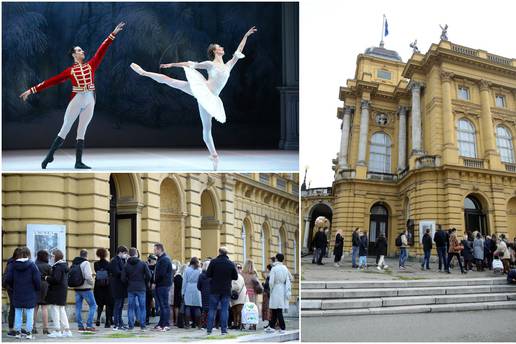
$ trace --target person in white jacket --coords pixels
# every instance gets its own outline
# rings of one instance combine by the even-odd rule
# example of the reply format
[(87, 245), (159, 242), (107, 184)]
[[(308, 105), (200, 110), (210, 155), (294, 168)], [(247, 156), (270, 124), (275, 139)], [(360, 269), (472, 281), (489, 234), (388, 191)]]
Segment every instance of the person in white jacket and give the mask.
[(242, 272), (242, 265), (237, 263), (238, 279), (232, 281), (232, 296), (234, 292), (238, 293), (238, 298), (236, 299), (231, 298), (231, 310), (233, 321), (233, 329), (241, 329), (242, 326), (241, 321), (241, 315), (242, 309), (245, 303), (250, 301), (247, 295), (247, 289), (245, 285), (245, 281)]
[(276, 261), (273, 265), (269, 277), (270, 293), (269, 308), (272, 314), (269, 326), (265, 331), (269, 333), (274, 333), (275, 331), (276, 322), (279, 321), (280, 333), (286, 330), (285, 324), (283, 316), (283, 309), (288, 309), (289, 305), (289, 300), (291, 296), (291, 285), (293, 278), (285, 265), (283, 266), (284, 256), (281, 252), (276, 255)]

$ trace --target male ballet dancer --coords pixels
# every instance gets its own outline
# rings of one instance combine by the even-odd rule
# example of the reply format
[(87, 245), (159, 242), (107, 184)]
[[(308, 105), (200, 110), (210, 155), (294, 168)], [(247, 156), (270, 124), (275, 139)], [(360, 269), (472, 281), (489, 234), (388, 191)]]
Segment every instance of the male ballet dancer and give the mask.
[(114, 30), (102, 43), (92, 59), (85, 63), (85, 52), (78, 46), (71, 49), (70, 54), (74, 60), (74, 64), (59, 74), (34, 86), (24, 92), (19, 96), (25, 101), (31, 95), (70, 79), (72, 83), (72, 92), (69, 103), (65, 112), (63, 124), (60, 131), (54, 140), (45, 158), (41, 164), (42, 169), (46, 169), (48, 163), (51, 163), (54, 159), (53, 155), (62, 145), (74, 122), (79, 116), (79, 122), (77, 130), (76, 160), (75, 165), (75, 169), (91, 169), (82, 162), (82, 156), (84, 145), (84, 139), (87, 127), (92, 118), (95, 104), (95, 91), (94, 78), (96, 69), (100, 66), (101, 61), (115, 37), (123, 28), (126, 23), (122, 22), (116, 26)]

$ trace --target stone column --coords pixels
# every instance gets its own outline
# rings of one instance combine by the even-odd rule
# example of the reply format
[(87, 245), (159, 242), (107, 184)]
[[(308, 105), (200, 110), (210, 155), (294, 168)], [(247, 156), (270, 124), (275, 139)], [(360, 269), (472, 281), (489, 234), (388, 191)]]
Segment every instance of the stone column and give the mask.
[(303, 248), (307, 250), (308, 250), (308, 241), (310, 226), (310, 219), (309, 217), (305, 217), (304, 219), (305, 223), (305, 226), (303, 238)]
[(421, 88), (422, 87), (421, 82), (411, 81), (409, 85), (412, 95), (412, 150), (411, 155), (423, 155), (422, 144), (422, 136), (421, 113), (421, 98), (420, 100)]
[(406, 106), (399, 106), (399, 110), (398, 112), (399, 116), (398, 149), (398, 166), (397, 168), (399, 172), (405, 169), (407, 165), (406, 160), (407, 141), (406, 132), (406, 128), (407, 122), (406, 118), (407, 108)]
[(366, 166), (366, 152), (368, 135), (369, 115), (369, 106), (370, 102), (367, 100), (361, 100), (361, 113), (360, 128), (359, 143), (358, 158), (357, 165)]
[(340, 119), (342, 119), (341, 132), (341, 139), (339, 157), (339, 169), (348, 169), (348, 148), (349, 142), (350, 124), (352, 107), (348, 106), (344, 106), (344, 113)]
[(456, 144), (455, 122), (452, 110), (451, 84), (454, 74), (450, 72), (441, 71), (442, 91), (442, 107), (443, 139), (443, 163), (445, 164), (449, 163), (456, 164), (458, 163), (458, 150)]
[(490, 110), (490, 89), (491, 83), (486, 80), (480, 80), (479, 83), (480, 92), (481, 114), (480, 118), (481, 120), (481, 124), (480, 128), (484, 143), (484, 158), (489, 159), (490, 168), (502, 169), (501, 161), (497, 151), (493, 121), (492, 114)]

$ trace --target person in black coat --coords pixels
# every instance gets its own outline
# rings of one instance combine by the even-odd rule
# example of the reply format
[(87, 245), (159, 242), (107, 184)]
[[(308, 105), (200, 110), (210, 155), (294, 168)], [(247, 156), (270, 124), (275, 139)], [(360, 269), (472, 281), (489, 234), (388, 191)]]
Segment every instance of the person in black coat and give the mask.
[(153, 307), (154, 294), (154, 290), (152, 289), (152, 285), (154, 282), (154, 277), (155, 269), (157, 258), (154, 254), (150, 254), (147, 259), (147, 265), (151, 274), (151, 281), (147, 284), (146, 295), (146, 325), (149, 325), (150, 321), (150, 316), (155, 317), (157, 309), (156, 310), (157, 301)]
[(134, 327), (134, 318), (136, 313), (139, 318), (140, 326), (142, 330), (145, 330), (146, 313), (145, 304), (146, 306), (145, 297), (147, 285), (151, 279), (151, 273), (146, 263), (145, 263), (138, 258), (138, 252), (136, 248), (132, 247), (129, 250), (129, 258), (122, 272), (122, 282), (127, 285), (128, 299), (128, 324), (131, 331)]
[(198, 279), (197, 286), (198, 289), (201, 293), (202, 304), (201, 321), (201, 328), (207, 328), (207, 322), (209, 309), (210, 289), (211, 279), (207, 275), (207, 270), (211, 261), (208, 260), (202, 263), (202, 272)]
[(48, 336), (52, 337), (71, 337), (72, 335), (70, 331), (68, 319), (65, 306), (66, 306), (66, 302), (68, 289), (68, 275), (69, 269), (63, 255), (62, 251), (58, 250), (54, 250), (52, 253), (55, 262), (52, 266), (50, 274), (44, 279), (48, 284), (48, 291), (46, 297), (46, 301), (49, 306), (52, 320), (54, 325), (55, 331)]
[(159, 304), (160, 312), (160, 319), (158, 323), (155, 327), (156, 330), (167, 331), (170, 327), (170, 316), (169, 293), (172, 285), (173, 271), (172, 263), (170, 258), (165, 252), (163, 244), (157, 242), (154, 246), (154, 253), (158, 258), (155, 269), (154, 276), (154, 282), (156, 298)]
[(113, 323), (113, 299), (111, 291), (109, 272), (110, 270), (110, 262), (107, 260), (108, 252), (105, 248), (98, 248), (95, 255), (100, 259), (94, 263), (94, 270), (96, 275), (94, 287), (94, 296), (98, 307), (97, 310), (97, 315), (96, 326), (100, 326), (101, 316), (105, 306), (106, 311), (105, 316), (105, 328), (109, 328)]
[(432, 238), (430, 232), (430, 228), (426, 228), (425, 232), (422, 238), (422, 243), (424, 255), (422, 260), (421, 267), (422, 270), (426, 268), (428, 270), (431, 268), (429, 267), (431, 252), (433, 243), (432, 242)]
[(16, 331), (14, 329), (14, 325), (15, 309), (13, 303), (13, 291), (11, 287), (6, 283), (7, 272), (12, 263), (14, 263), (19, 257), (20, 252), (21, 248), (18, 247), (13, 251), (13, 255), (7, 260), (5, 269), (3, 275), (2, 283), (7, 292), (9, 301), (8, 322), (8, 331), (7, 335), (10, 337), (14, 337), (16, 335)]
[(119, 246), (117, 249), (117, 255), (110, 260), (109, 269), (110, 278), (109, 282), (111, 289), (111, 294), (113, 298), (113, 313), (114, 329), (127, 329), (123, 322), (122, 315), (124, 300), (127, 296), (127, 286), (122, 281), (122, 272), (128, 256), (128, 249), (124, 246)]
[(357, 261), (359, 251), (359, 227), (355, 228), (352, 234), (352, 268), (358, 268)]
[(339, 264), (341, 260), (343, 254), (344, 240), (344, 239), (340, 231), (338, 231), (336, 235), (335, 241), (334, 252), (333, 252), (335, 257), (334, 259), (334, 263), (336, 267), (337, 267), (341, 266)]
[(32, 333), (37, 335), (37, 320), (36, 322), (38, 311), (41, 305), (41, 309), (43, 324), (43, 334), (49, 334), (48, 327), (48, 312), (47, 305), (45, 300), (48, 289), (48, 285), (46, 281), (45, 282), (45, 277), (49, 275), (51, 270), (51, 266), (49, 264), (49, 254), (47, 250), (41, 250), (37, 252), (36, 259), (35, 263), (39, 270), (41, 275), (41, 286), (40, 291), (38, 295), (38, 300), (34, 312), (34, 324)]
[(327, 244), (328, 241), (326, 236), (325, 229), (325, 228), (320, 227), (314, 238), (314, 244), (316, 249), (314, 258), (318, 266), (319, 265), (325, 265), (322, 262), (323, 257)]
[(10, 265), (6, 275), (6, 283), (13, 291), (13, 297), (12, 301), (15, 309), (15, 319), (14, 326), (17, 338), (21, 338), (21, 330), (23, 318), (23, 312), (26, 311), (26, 324), (27, 338), (32, 339), (33, 320), (34, 320), (33, 314), (34, 308), (37, 302), (38, 294), (41, 284), (41, 275), (36, 265), (30, 259), (31, 253), (28, 247), (22, 247), (19, 253), (19, 257)]
[(368, 247), (369, 241), (368, 243), (368, 238), (366, 233), (360, 232), (359, 235), (359, 268), (362, 269), (367, 269), (367, 263)]
[(473, 245), (473, 241), (468, 239), (470, 239), (470, 234), (466, 233), (463, 238), (461, 242), (464, 248), (462, 252), (462, 253), (464, 260), (464, 269), (465, 271), (472, 270), (473, 262), (474, 258), (473, 254), (474, 250)]
[(438, 264), (440, 272), (448, 270), (447, 263), (447, 247), (449, 238), (446, 231), (445, 232), (440, 225), (438, 229), (434, 235), (434, 241), (436, 246), (436, 250), (438, 255)]
[(382, 270), (388, 267), (385, 263), (385, 262), (384, 258), (387, 253), (387, 241), (384, 234), (380, 233), (375, 243), (377, 267), (378, 270)]
[(182, 271), (185, 269), (180, 267), (176, 273), (173, 279), (174, 288), (173, 301), (173, 312), (174, 314), (173, 319), (174, 323), (177, 327), (184, 328), (184, 320), (180, 312), (182, 299), (181, 294), (183, 280)]
[(218, 304), (220, 303), (220, 316), (221, 330), (222, 334), (227, 334), (229, 302), (230, 301), (232, 286), (232, 281), (238, 279), (238, 273), (234, 263), (228, 258), (226, 247), (221, 247), (219, 250), (219, 254), (215, 259), (211, 260), (207, 270), (207, 277), (211, 278), (210, 289), (210, 297), (207, 329), (207, 333), (211, 334), (213, 327)]

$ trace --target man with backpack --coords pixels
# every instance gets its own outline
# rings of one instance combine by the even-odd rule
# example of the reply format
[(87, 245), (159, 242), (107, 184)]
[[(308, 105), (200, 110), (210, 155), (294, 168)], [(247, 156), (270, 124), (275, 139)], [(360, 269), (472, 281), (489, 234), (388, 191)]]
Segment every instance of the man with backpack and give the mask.
[[(93, 320), (97, 306), (92, 289), (94, 288), (94, 283), (91, 266), (87, 259), (88, 251), (81, 248), (79, 257), (74, 258), (68, 274), (68, 286), (74, 289), (75, 291), (76, 318), (79, 332), (92, 332), (96, 330), (93, 326)], [(83, 299), (87, 302), (89, 309), (86, 327), (84, 327), (82, 320), (82, 309)]]
[[(129, 330), (134, 329), (134, 319), (136, 313), (139, 317), (140, 327), (143, 332), (145, 330), (146, 316), (146, 287), (151, 278), (151, 273), (146, 263), (142, 262), (138, 257), (138, 252), (136, 248), (132, 247), (129, 250), (129, 255), (130, 257), (123, 269), (122, 274), (122, 282), (127, 285), (128, 297), (128, 318)], [(138, 303), (138, 312), (136, 308)]]
[(424, 270), (426, 266), (426, 270), (430, 270), (429, 263), (430, 263), (430, 259), (432, 247), (432, 238), (430, 232), (430, 228), (426, 228), (424, 236), (423, 234), (422, 243), (423, 247), (424, 255), (421, 266), (421, 269)]

